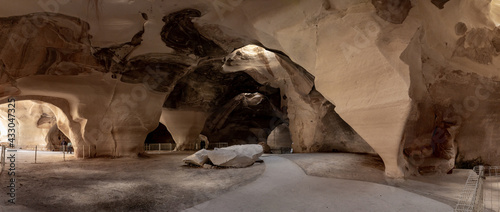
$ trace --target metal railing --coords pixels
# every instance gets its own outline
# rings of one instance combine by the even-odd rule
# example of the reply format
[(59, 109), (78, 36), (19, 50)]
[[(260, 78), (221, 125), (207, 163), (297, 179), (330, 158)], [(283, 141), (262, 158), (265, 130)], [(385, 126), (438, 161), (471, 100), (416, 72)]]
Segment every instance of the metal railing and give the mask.
[(176, 145), (173, 143), (151, 143), (149, 144), (145, 144), (144, 149), (145, 147), (145, 151), (170, 151), (174, 150)]
[(276, 154), (291, 154), (292, 152), (292, 148), (290, 147), (282, 147), (278, 149), (271, 149), (271, 153)]
[(15, 149), (26, 150), (30, 150), (35, 151), (37, 149), (39, 151), (47, 151), (51, 149), (46, 145), (19, 145), (15, 147), (17, 148)]
[(459, 202), (458, 202), (454, 211), (459, 212), (471, 212), (494, 211), (500, 211), (500, 167), (496, 166), (475, 166), (469, 175), (464, 188), (462, 191)]
[(206, 148), (209, 149), (220, 148), (227, 147), (229, 146), (227, 142), (219, 142), (217, 143), (209, 143), (208, 147)]
[[(172, 151), (175, 149), (176, 145), (175, 143), (150, 143), (144, 145), (144, 150), (147, 151)], [(207, 149), (221, 148), (229, 146), (227, 142), (220, 142), (216, 143), (209, 143)], [(188, 144), (184, 145), (184, 149), (189, 150), (197, 150), (201, 149), (201, 148), (200, 144), (196, 143), (197, 144)]]

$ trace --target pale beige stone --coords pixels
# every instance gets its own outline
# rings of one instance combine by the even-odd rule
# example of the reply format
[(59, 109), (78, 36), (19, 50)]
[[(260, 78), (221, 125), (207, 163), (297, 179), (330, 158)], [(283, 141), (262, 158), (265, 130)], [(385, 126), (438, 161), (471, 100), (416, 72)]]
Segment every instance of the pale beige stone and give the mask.
[(206, 119), (209, 114), (205, 112), (199, 111), (194, 111), (172, 110), (163, 108), (161, 113), (160, 122), (164, 124), (172, 135), (173, 138), (176, 143), (175, 150), (196, 149), (196, 144), (200, 144), (199, 143), (200, 134), (205, 124)]

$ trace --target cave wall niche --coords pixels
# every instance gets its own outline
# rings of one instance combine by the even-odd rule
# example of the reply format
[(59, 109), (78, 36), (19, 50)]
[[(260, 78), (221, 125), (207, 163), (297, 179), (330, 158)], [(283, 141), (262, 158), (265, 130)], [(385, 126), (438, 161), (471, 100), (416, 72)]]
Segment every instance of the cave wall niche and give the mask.
[(45, 141), (47, 145), (47, 146), (46, 150), (57, 151), (62, 151), (62, 148), (61, 143), (64, 138), (66, 142), (72, 142), (72, 145), (75, 145), (59, 128), (56, 124), (52, 126), (46, 136)]

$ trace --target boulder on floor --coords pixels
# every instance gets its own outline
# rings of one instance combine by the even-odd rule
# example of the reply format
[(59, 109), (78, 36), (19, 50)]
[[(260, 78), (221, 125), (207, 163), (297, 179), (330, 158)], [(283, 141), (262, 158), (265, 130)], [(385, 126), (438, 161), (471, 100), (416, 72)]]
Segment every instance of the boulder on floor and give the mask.
[(214, 165), (226, 167), (247, 167), (253, 164), (263, 153), (263, 147), (258, 144), (251, 144), (249, 145), (236, 145), (224, 148), (217, 148), (212, 151), (208, 151), (208, 156), (210, 160)]
[(265, 142), (259, 142), (259, 146), (260, 144), (263, 148), (263, 153), (271, 153), (271, 149), (269, 145)]
[(188, 164), (199, 166), (203, 166), (208, 160), (208, 150), (204, 149), (203, 149), (183, 159), (183, 163), (184, 162)]
[(263, 147), (258, 144), (252, 144), (250, 145), (238, 145), (212, 150), (207, 150), (203, 149), (183, 159), (185, 163), (198, 166), (202, 166), (207, 163), (211, 162), (213, 165), (223, 167), (234, 167), (239, 168), (251, 166), (255, 162), (256, 162), (263, 153)]

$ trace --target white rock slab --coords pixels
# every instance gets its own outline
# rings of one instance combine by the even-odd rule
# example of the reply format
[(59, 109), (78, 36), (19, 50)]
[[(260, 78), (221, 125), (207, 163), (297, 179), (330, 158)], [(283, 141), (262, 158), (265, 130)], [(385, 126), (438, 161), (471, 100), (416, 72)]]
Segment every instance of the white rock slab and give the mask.
[(199, 166), (203, 166), (208, 160), (208, 150), (204, 149), (203, 149), (183, 159), (183, 163), (184, 162), (188, 164), (191, 164)]
[(255, 144), (249, 145), (237, 145), (224, 148), (217, 148), (214, 150), (208, 152), (208, 156), (210, 160), (214, 165), (228, 167), (246, 167), (252, 165), (263, 153), (263, 149), (261, 145)]

